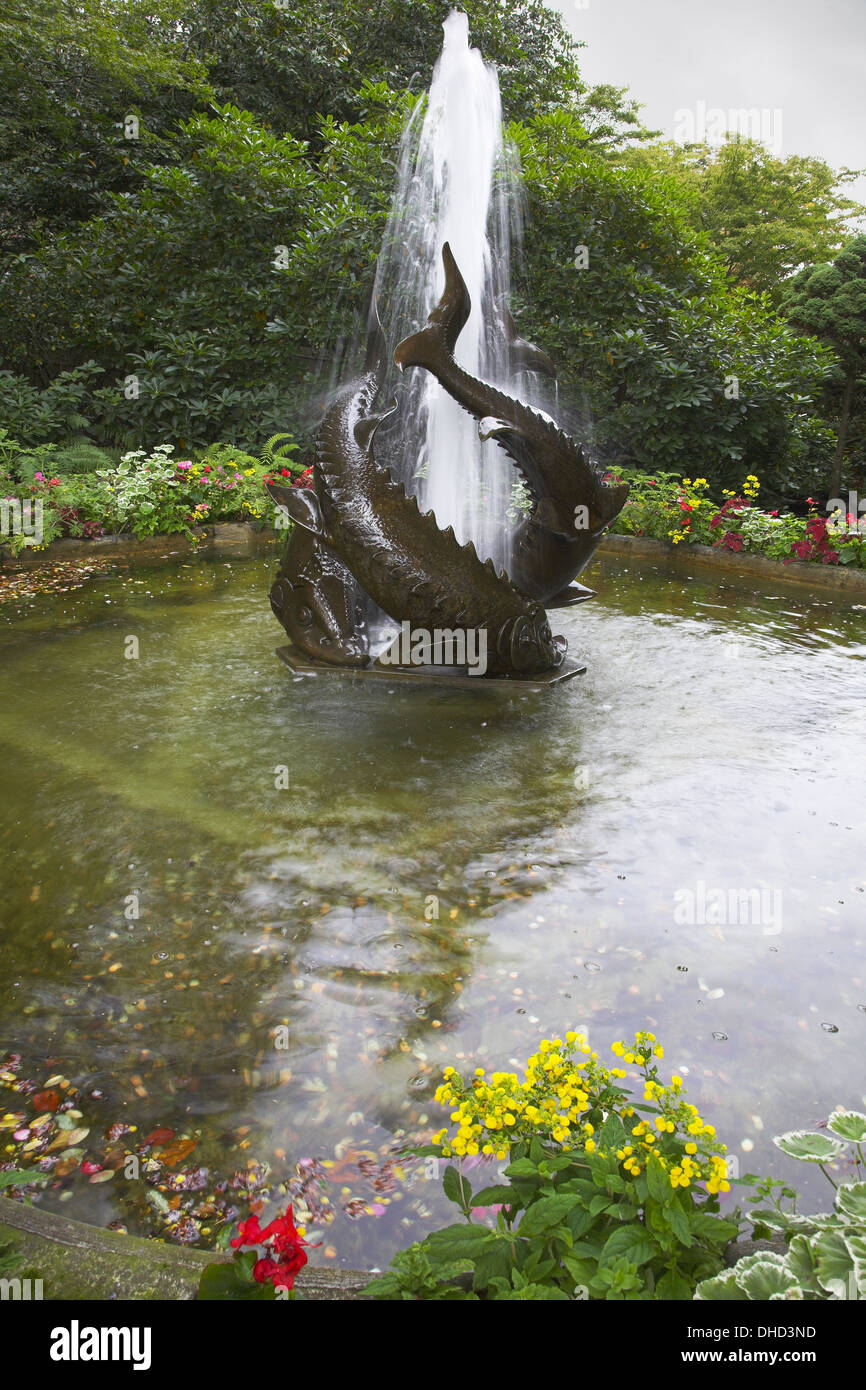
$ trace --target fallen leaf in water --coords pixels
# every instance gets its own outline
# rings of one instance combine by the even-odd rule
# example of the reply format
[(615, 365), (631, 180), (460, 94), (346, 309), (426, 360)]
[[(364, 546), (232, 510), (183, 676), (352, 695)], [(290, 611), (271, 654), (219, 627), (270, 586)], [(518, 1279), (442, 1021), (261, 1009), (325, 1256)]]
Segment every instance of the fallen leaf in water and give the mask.
[(147, 1135), (143, 1142), (147, 1144), (164, 1145), (174, 1138), (175, 1130), (168, 1128), (156, 1128)]
[(88, 1135), (90, 1131), (88, 1127), (82, 1127), (72, 1130), (63, 1130), (55, 1138), (48, 1147), (50, 1151), (57, 1148), (71, 1148), (81, 1143)]
[(173, 1167), (189, 1155), (197, 1146), (197, 1139), (180, 1139), (161, 1148), (159, 1156), (160, 1162), (169, 1167)]
[(42, 1112), (46, 1111), (54, 1113), (62, 1101), (62, 1096), (58, 1091), (52, 1090), (44, 1090), (35, 1093), (32, 1099), (34, 1107), (37, 1111)]

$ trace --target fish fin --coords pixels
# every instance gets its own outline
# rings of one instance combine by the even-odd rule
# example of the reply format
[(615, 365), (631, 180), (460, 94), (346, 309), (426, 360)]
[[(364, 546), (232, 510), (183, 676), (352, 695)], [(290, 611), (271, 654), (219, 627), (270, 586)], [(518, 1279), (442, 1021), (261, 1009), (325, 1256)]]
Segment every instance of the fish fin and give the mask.
[(372, 444), (373, 438), (380, 425), (393, 414), (397, 407), (397, 402), (394, 398), (387, 410), (361, 418), (356, 423), (353, 431), (356, 443), (363, 451), (368, 451)]
[(319, 499), (311, 488), (296, 488), (270, 483), (265, 486), (273, 501), (286, 512), (291, 520), (318, 536), (326, 538), (326, 529)]

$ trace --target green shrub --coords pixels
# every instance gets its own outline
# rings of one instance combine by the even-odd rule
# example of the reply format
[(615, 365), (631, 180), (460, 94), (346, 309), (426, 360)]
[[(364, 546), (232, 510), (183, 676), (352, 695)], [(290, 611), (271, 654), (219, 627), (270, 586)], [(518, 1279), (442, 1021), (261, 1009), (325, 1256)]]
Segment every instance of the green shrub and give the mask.
[[(381, 1300), (452, 1300), (691, 1299), (697, 1283), (722, 1269), (722, 1252), (739, 1228), (719, 1216), (718, 1193), (730, 1190), (722, 1144), (683, 1094), (683, 1080), (675, 1075), (667, 1086), (659, 1083), (657, 1061), (664, 1053), (653, 1034), (640, 1031), (632, 1044), (614, 1043), (612, 1050), (643, 1075), (643, 1104), (620, 1084), (626, 1070), (606, 1067), (577, 1032), (541, 1043), (521, 1083), (514, 1073), (477, 1074), (467, 1083), (448, 1067), (435, 1099), (448, 1107), (457, 1132), (449, 1138), (447, 1127), (418, 1153), (458, 1159), (459, 1167), (446, 1167), (443, 1189), (465, 1220), (432, 1233), (393, 1260), (391, 1269), (368, 1286), (367, 1293)], [(473, 1193), (466, 1164), (480, 1157), (507, 1160), (503, 1180)], [(483, 1207), (495, 1209), (495, 1225), (472, 1220)]]

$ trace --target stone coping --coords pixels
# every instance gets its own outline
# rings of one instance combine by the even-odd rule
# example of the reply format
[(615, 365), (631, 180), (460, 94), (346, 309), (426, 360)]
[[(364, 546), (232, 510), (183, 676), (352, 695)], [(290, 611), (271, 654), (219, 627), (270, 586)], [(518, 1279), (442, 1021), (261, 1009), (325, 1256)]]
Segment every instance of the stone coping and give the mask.
[[(677, 546), (654, 538), (607, 534), (596, 551), (597, 557), (619, 556), (626, 559), (663, 563), (676, 572), (701, 571), (729, 578), (733, 582), (747, 582), (754, 579), (809, 588), (821, 592), (833, 592), (866, 597), (866, 569), (795, 561), (787, 564), (758, 555), (740, 554), (713, 547), (694, 545)], [(260, 553), (282, 544), (283, 537), (269, 529), (257, 530), (244, 523), (225, 523), (195, 529), (196, 543), (181, 534), (155, 536), (142, 539), (123, 534), (89, 540), (63, 539), (38, 552), (23, 551), (17, 558), (0, 548), (0, 573), (34, 569), (44, 565), (97, 558), (119, 559), (134, 565), (200, 556), (224, 555), (241, 557)]]
[(130, 534), (111, 535), (88, 540), (67, 538), (56, 541), (40, 551), (25, 550), (13, 557), (7, 549), (0, 550), (0, 573), (34, 569), (60, 562), (89, 561), (95, 558), (120, 559), (131, 564), (155, 562), (179, 558), (184, 559), (194, 555), (204, 556), (223, 555), (239, 557), (257, 553), (281, 543), (283, 538), (268, 528), (258, 530), (245, 523), (223, 523), (194, 529), (195, 542), (182, 534), (157, 535), (140, 539)]
[(795, 561), (788, 564), (762, 556), (737, 553), (718, 548), (692, 544), (675, 545), (653, 538), (607, 534), (595, 553), (602, 558), (614, 555), (629, 559), (661, 562), (678, 572), (698, 571), (727, 578), (734, 582), (746, 582), (751, 579), (808, 587), (814, 591), (849, 594), (856, 602), (860, 595), (866, 603), (866, 569)]
[[(50, 1301), (165, 1300), (195, 1300), (201, 1273), (209, 1263), (228, 1261), (229, 1255), (204, 1251), (95, 1227), (7, 1197), (0, 1197), (0, 1246), (11, 1242), (24, 1263), (9, 1275), (36, 1278), (43, 1280), (43, 1298)], [(298, 1278), (297, 1287), (311, 1301), (355, 1301), (372, 1276), (366, 1272), (306, 1267)]]

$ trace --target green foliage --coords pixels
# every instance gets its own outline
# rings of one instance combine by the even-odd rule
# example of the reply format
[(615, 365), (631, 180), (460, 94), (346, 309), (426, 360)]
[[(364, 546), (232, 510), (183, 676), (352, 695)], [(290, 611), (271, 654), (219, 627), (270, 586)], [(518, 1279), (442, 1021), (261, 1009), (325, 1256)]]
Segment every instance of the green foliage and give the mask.
[(831, 264), (821, 264), (805, 269), (795, 276), (783, 299), (783, 308), (788, 317), (803, 330), (830, 343), (845, 363), (861, 371), (866, 370), (866, 235), (860, 235), (843, 248)]
[[(274, 459), (258, 459), (229, 444), (213, 445), (198, 460), (173, 458), (173, 445), (129, 452), (116, 462), (109, 453), (78, 445), (92, 471), (61, 472), (59, 465), (67, 454), (80, 463), (75, 446), (66, 451), (47, 444), (36, 450), (25, 450), (0, 429), (0, 480), (20, 502), (42, 501), (43, 533), (40, 544), (31, 547), (31, 538), (23, 534), (3, 538), (14, 554), (28, 548), (42, 549), (62, 536), (93, 538), (108, 533), (130, 533), (139, 538), (160, 534), (182, 534), (194, 541), (203, 525), (227, 521), (242, 521), (261, 529), (276, 522), (276, 509), (264, 485), (274, 466)], [(283, 443), (283, 449), (291, 451), (292, 443)], [(281, 465), (284, 455), (278, 455), (275, 462)]]
[[(787, 1185), (749, 1175), (742, 1181), (754, 1185), (754, 1195), (748, 1199), (756, 1209), (751, 1213), (756, 1235), (782, 1234), (788, 1244), (784, 1254), (762, 1251), (741, 1259), (730, 1269), (699, 1284), (695, 1297), (704, 1300), (841, 1300), (866, 1298), (866, 1171), (866, 1115), (854, 1110), (834, 1111), (825, 1124), (828, 1132), (794, 1131), (773, 1138), (780, 1151), (800, 1161), (820, 1165), (834, 1188), (833, 1212), (808, 1215), (796, 1213), (796, 1193)], [(825, 1164), (853, 1166), (855, 1181), (837, 1185), (824, 1168)], [(768, 1209), (757, 1205), (768, 1198), (773, 1202)], [(793, 1205), (784, 1209), (785, 1200)]]
[[(202, 0), (186, 7), (190, 49), (209, 65), (211, 79), (222, 100), (241, 105), (264, 123), (315, 142), (318, 137), (317, 113), (350, 123), (364, 118), (362, 87), (367, 80), (398, 89), (427, 87), (442, 41), (441, 25), (454, 7), (450, 0), (382, 0), (372, 8), (355, 0), (296, 0), (280, 10), (269, 3), (237, 5), (233, 0)], [(560, 16), (539, 0), (465, 0), (461, 7), (469, 17), (471, 41), (499, 68), (505, 111), (522, 117), (579, 96), (580, 85), (575, 47)]]
[(179, 22), (186, 0), (82, 0), (74, 5), (62, 0), (6, 0), (0, 22), (0, 247), (7, 254), (29, 249), (41, 228), (60, 228), (96, 213), (106, 192), (134, 188), (137, 184), (137, 142), (124, 138), (123, 121), (132, 108), (151, 130), (164, 130), (189, 109), (193, 99), (206, 100), (210, 94), (204, 67), (189, 51)]
[(716, 149), (705, 144), (683, 145), (667, 142), (629, 150), (623, 157), (628, 167), (645, 170), (665, 182), (666, 189), (681, 202), (694, 229), (705, 233), (720, 256), (730, 278), (752, 290), (775, 294), (786, 279), (802, 265), (828, 260), (850, 236), (849, 219), (866, 211), (843, 191), (858, 171), (835, 171), (823, 160), (813, 156), (775, 156), (763, 143), (741, 136), (730, 136)]
[[(746, 471), (759, 472), (769, 491), (780, 496), (808, 489), (830, 451), (826, 431), (814, 417), (813, 397), (832, 367), (832, 356), (798, 335), (763, 301), (729, 284), (699, 234), (691, 228), (684, 208), (645, 172), (618, 168), (586, 149), (579, 123), (569, 113), (557, 112), (527, 125), (510, 127), (524, 167), (532, 235), (527, 239), (521, 329), (561, 364), (563, 392), (594, 430), (596, 450), (609, 466), (684, 472), (695, 465), (716, 486), (730, 486)], [(588, 250), (588, 268), (577, 268), (579, 246)], [(696, 465), (694, 438), (702, 442)]]
[(78, 367), (58, 373), (43, 390), (23, 376), (0, 370), (0, 425), (25, 447), (66, 439), (87, 430), (90, 422), (84, 412), (88, 392), (92, 390), (101, 370), (95, 362), (87, 361)]
[(866, 401), (866, 255), (866, 235), (859, 235), (849, 242), (830, 264), (823, 264), (804, 269), (794, 277), (782, 297), (782, 308), (790, 320), (800, 331), (810, 333), (833, 349), (842, 366), (835, 383), (839, 400), (839, 419), (836, 454), (829, 482), (830, 495), (837, 496), (841, 488), (846, 449), (852, 418)]

